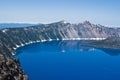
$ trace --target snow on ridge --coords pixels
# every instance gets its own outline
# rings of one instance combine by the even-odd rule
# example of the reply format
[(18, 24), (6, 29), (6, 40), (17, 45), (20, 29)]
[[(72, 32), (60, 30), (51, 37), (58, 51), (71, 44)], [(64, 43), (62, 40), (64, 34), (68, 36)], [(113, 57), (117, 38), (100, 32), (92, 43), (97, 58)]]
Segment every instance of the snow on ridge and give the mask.
[(64, 38), (61, 40), (105, 40), (107, 38), (72, 38), (66, 39), (68, 38)]

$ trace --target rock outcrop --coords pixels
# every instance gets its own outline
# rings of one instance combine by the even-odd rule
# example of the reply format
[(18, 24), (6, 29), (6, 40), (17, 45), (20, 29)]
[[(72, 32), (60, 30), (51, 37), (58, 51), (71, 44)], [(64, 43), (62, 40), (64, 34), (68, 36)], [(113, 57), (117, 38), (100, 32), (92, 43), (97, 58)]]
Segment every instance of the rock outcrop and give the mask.
[(0, 60), (0, 80), (28, 80), (27, 74), (26, 76), (24, 72), (20, 66), (19, 60), (17, 59), (10, 59), (7, 61), (6, 61), (3, 59), (4, 60)]

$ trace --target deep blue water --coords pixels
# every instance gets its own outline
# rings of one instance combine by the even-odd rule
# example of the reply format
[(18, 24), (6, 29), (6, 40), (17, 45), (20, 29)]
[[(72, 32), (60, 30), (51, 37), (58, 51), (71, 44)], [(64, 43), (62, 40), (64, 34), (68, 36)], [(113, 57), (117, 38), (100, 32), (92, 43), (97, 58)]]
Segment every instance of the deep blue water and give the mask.
[(83, 46), (81, 45), (81, 41), (50, 41), (52, 42), (37, 43), (22, 47), (17, 50), (17, 54), (18, 55), (14, 56), (20, 58), (20, 63), (25, 72), (29, 77), (29, 80), (120, 80), (120, 58), (119, 53), (120, 55), (120, 50), (108, 49), (95, 49), (91, 47), (87, 46)]

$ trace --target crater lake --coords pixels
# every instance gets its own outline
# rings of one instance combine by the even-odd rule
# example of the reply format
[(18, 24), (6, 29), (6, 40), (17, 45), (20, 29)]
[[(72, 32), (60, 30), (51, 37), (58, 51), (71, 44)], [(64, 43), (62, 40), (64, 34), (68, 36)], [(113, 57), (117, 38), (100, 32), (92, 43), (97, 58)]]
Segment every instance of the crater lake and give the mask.
[(120, 50), (118, 49), (100, 48), (96, 48), (89, 46), (85, 46), (80, 43), (83, 41), (74, 41), (68, 40), (66, 41), (49, 41), (43, 42), (27, 45), (18, 49), (17, 48), (17, 53), (15, 56), (15, 58), (19, 58), (21, 67), (29, 77), (29, 80), (120, 80)]

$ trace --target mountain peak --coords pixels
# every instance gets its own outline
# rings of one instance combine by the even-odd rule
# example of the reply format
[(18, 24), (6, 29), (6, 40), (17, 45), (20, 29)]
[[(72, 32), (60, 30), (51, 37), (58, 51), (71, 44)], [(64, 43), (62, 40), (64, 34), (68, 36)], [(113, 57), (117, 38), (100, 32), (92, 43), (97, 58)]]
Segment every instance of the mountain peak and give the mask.
[(84, 21), (83, 24), (87, 24), (89, 25), (92, 24), (88, 21)]

